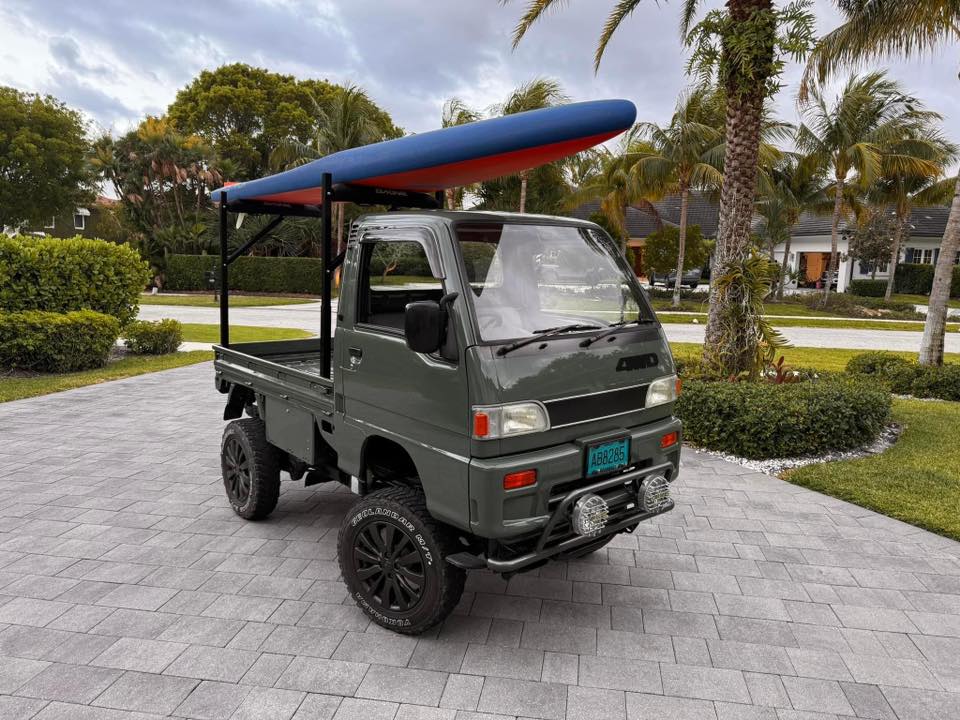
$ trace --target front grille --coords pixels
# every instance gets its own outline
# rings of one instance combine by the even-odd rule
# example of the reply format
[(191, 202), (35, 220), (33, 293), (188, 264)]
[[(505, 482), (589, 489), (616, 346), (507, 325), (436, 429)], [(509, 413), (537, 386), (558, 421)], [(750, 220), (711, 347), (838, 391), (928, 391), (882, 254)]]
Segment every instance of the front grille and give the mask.
[(643, 385), (586, 395), (577, 396), (544, 402), (549, 414), (551, 427), (561, 427), (606, 417), (619, 415), (643, 409), (648, 385)]

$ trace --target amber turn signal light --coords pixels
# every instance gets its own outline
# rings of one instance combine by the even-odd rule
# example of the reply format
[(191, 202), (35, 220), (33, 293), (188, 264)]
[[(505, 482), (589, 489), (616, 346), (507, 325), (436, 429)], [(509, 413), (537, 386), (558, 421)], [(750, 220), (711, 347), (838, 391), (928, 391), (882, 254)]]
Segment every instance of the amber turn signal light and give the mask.
[(504, 476), (503, 483), (504, 490), (510, 490), (517, 489), (534, 485), (537, 481), (537, 471), (533, 469), (510, 473)]

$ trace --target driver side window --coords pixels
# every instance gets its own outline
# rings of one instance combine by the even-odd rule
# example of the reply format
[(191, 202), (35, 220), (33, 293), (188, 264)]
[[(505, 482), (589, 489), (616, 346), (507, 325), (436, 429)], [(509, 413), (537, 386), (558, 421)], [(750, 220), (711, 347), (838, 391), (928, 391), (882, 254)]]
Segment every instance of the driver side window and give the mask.
[(444, 292), (442, 281), (433, 276), (427, 256), (422, 243), (411, 240), (393, 240), (385, 238), (363, 243), (358, 291), (358, 321), (392, 333), (403, 334), (405, 309), (408, 303), (425, 300), (439, 301)]

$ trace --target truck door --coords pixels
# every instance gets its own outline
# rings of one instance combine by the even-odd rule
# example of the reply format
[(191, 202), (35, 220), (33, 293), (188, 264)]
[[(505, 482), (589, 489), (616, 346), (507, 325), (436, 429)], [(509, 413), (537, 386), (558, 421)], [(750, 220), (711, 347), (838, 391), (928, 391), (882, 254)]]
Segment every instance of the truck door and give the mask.
[[(412, 301), (439, 300), (448, 290), (437, 241), (427, 229), (403, 228), (367, 231), (361, 236), (353, 305), (353, 320), (338, 327), (336, 336), (338, 368), (342, 381), (345, 420), (352, 424), (364, 427), (367, 435), (381, 435), (402, 444), (417, 465), (430, 503), (461, 507), (443, 508), (457, 515), (465, 512), (467, 460), (469, 453), (467, 390), (466, 373), (461, 350), (443, 348), (445, 357), (416, 353), (407, 347), (404, 334), (405, 306)], [(451, 486), (432, 494), (427, 487), (432, 478), (424, 477), (423, 463), (431, 469), (431, 475), (443, 472), (445, 485), (458, 485), (454, 477), (463, 474), (463, 499), (459, 499)], [(439, 507), (430, 509), (440, 515), (447, 515)]]

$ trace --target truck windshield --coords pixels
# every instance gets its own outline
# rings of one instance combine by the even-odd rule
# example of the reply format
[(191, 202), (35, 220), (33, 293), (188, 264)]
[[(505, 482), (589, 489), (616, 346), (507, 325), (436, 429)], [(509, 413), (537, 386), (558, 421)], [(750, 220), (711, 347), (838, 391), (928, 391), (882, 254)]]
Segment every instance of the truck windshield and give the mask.
[(585, 227), (504, 223), (500, 224), (466, 224), (457, 226), (457, 235), (482, 341), (493, 342), (529, 337), (545, 330), (570, 325), (602, 327), (653, 317), (635, 279), (610, 238), (600, 231)]

